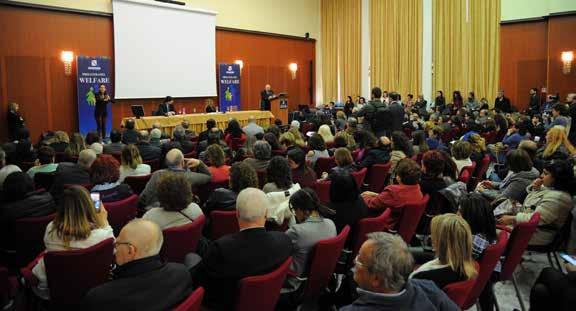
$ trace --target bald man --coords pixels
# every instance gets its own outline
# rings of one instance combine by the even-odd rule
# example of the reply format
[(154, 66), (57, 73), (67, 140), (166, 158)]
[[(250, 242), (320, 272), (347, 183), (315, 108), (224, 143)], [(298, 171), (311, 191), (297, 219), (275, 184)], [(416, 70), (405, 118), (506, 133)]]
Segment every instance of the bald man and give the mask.
[(165, 263), (159, 255), (163, 242), (163, 234), (159, 227), (151, 221), (140, 219), (136, 219), (124, 226), (115, 242), (115, 258), (118, 266), (114, 271), (113, 280), (90, 290), (85, 298), (83, 309), (100, 311), (105, 310), (168, 310), (172, 309), (185, 299), (191, 291), (191, 282), (190, 275), (185, 266), (179, 263)]
[(293, 247), (290, 239), (284, 232), (268, 231), (264, 228), (269, 203), (266, 195), (262, 190), (254, 188), (246, 188), (239, 193), (236, 202), (237, 217), (240, 232), (222, 237), (211, 244), (200, 265), (194, 279), (197, 285), (205, 288), (206, 292), (203, 305), (213, 310), (233, 310), (235, 294), (239, 280), (245, 277), (268, 273), (279, 267), (286, 259), (292, 255)]
[(165, 164), (166, 168), (154, 172), (139, 197), (139, 204), (146, 207), (147, 210), (158, 206), (157, 190), (157, 186), (162, 175), (168, 172), (172, 172), (184, 174), (192, 186), (204, 184), (208, 183), (211, 179), (211, 174), (209, 171), (207, 166), (201, 161), (197, 159), (185, 159), (183, 153), (178, 149), (173, 149), (168, 151), (165, 158)]
[(276, 98), (276, 96), (272, 90), (271, 85), (267, 84), (264, 89), (261, 93), (261, 103), (260, 101), (261, 110), (266, 111), (270, 111), (271, 107), (270, 101)]

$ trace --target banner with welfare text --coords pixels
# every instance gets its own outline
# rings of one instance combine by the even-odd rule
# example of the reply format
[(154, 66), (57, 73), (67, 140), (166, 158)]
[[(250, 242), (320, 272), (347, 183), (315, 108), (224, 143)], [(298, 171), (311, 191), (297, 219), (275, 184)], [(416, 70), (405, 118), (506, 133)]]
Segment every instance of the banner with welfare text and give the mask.
[[(91, 131), (96, 131), (97, 127), (95, 115), (96, 105), (96, 94), (101, 84), (105, 84), (108, 95), (113, 98), (113, 93), (111, 75), (111, 59), (107, 57), (99, 57), (77, 56), (77, 95), (79, 132), (84, 135)], [(107, 137), (112, 125), (112, 121), (111, 104), (106, 105), (106, 122), (105, 126)]]
[(221, 112), (232, 111), (241, 111), (240, 92), (240, 66), (237, 64), (219, 64), (219, 108)]

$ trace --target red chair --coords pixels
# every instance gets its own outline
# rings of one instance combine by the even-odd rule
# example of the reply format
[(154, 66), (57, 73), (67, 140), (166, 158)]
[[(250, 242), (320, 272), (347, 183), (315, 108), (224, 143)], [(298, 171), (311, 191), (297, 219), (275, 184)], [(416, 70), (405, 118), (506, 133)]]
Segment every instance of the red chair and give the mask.
[(354, 177), (355, 180), (358, 187), (358, 188), (362, 188), (367, 172), (367, 168), (362, 168), (361, 170), (354, 172), (351, 173), (351, 176)]
[(55, 218), (55, 214), (45, 216), (24, 218), (16, 220), (8, 235), (12, 243), (15, 251), (11, 261), (12, 261), (16, 268), (24, 267), (44, 250), (44, 242), (43, 240), (47, 225)]
[(196, 290), (191, 293), (187, 299), (183, 301), (180, 305), (176, 307), (173, 311), (200, 311), (201, 309), (201, 305), (204, 295), (205, 290), (201, 287), (198, 287)]
[(109, 155), (112, 155), (120, 164), (121, 162), (121, 153), (112, 153)]
[[(513, 273), (522, 260), (522, 256), (527, 247), (530, 240), (537, 229), (540, 218), (540, 213), (534, 213), (528, 222), (515, 225), (511, 232), (502, 263), (502, 268), (499, 276), (498, 281), (512, 280), (513, 285), (522, 310), (525, 310), (521, 295), (518, 289), (517, 283)], [(498, 298), (495, 296), (496, 302)]]
[(205, 215), (199, 215), (193, 222), (180, 226), (170, 228), (163, 230), (164, 241), (161, 253), (164, 259), (169, 262), (183, 263), (185, 256), (189, 253), (195, 252), (197, 247), (198, 242), (202, 234), (202, 230), (205, 222)]
[(324, 158), (319, 158), (316, 160), (315, 169), (317, 176), (322, 176), (323, 171), (324, 172), (330, 172), (331, 168), (335, 167), (336, 165), (335, 158), (333, 157), (326, 157)]
[(239, 227), (238, 222), (236, 216), (236, 211), (220, 211), (216, 210), (211, 212), (210, 217), (212, 221), (211, 226), (211, 236), (212, 240), (216, 240), (223, 236), (234, 233), (239, 232)]
[(328, 204), (330, 201), (330, 189), (331, 181), (327, 180), (322, 180), (314, 183), (314, 188), (319, 199), (322, 204)]
[[(476, 284), (477, 278), (473, 278), (468, 280), (453, 283), (449, 284), (442, 289), (452, 301), (461, 308), (462, 308), (465, 302), (467, 297), (474, 286)], [(479, 271), (479, 266), (477, 262), (475, 262), (476, 270)]]
[[(91, 289), (107, 281), (109, 276), (111, 266), (113, 262), (114, 240), (110, 238), (86, 249), (48, 252), (44, 256), (44, 260), (50, 293), (50, 304), (58, 307), (53, 310), (63, 309), (67, 309), (71, 307), (78, 307), (87, 292)], [(20, 271), (27, 284), (36, 284), (37, 280), (31, 272), (37, 260), (36, 260)]]
[(405, 242), (409, 245), (415, 233), (420, 220), (426, 209), (428, 202), (430, 198), (428, 194), (425, 194), (422, 200), (418, 202), (411, 202), (406, 204), (402, 209), (402, 214), (398, 222), (397, 229), (397, 233), (403, 238)]
[(373, 192), (380, 193), (383, 189), (386, 183), (389, 178), (391, 166), (391, 162), (384, 164), (375, 164), (371, 166), (367, 174), (368, 190)]
[(251, 311), (256, 310), (263, 311), (274, 310), (277, 302), (280, 295), (280, 291), (287, 275), (292, 259), (290, 256), (279, 268), (267, 274), (256, 276), (245, 277), (240, 281), (235, 304), (236, 306), (236, 311)]
[(266, 183), (267, 179), (267, 171), (265, 170), (258, 170), (255, 172), (257, 172), (259, 187), (261, 189), (263, 188)]
[(216, 182), (212, 182), (212, 181), (206, 184), (201, 185), (197, 185), (193, 187), (193, 193), (197, 195), (200, 200), (200, 206), (203, 206), (204, 204), (208, 199), (210, 195), (215, 189), (222, 188), (228, 188), (229, 184), (229, 180), (223, 180), (225, 181)]
[(152, 175), (153, 174), (146, 174), (148, 175), (138, 176), (131, 176), (125, 177), (124, 182), (130, 186), (133, 192), (139, 195), (144, 190), (146, 185), (150, 179)]
[(476, 171), (475, 178), (478, 180), (482, 180), (488, 169), (491, 161), (490, 155), (488, 154), (486, 154), (482, 159), (478, 168)]
[(463, 167), (459, 175), (459, 181), (460, 181), (468, 185), (474, 173), (476, 167), (476, 163), (472, 161), (472, 165)]
[(481, 260), (479, 261), (480, 267), (476, 282), (466, 298), (462, 308), (464, 310), (471, 308), (476, 302), (491, 276), (498, 262), (506, 247), (508, 240), (508, 233), (505, 231), (501, 231), (499, 237), (498, 242), (495, 244), (490, 246), (485, 250)]
[(350, 231), (350, 227), (346, 225), (336, 237), (317, 242), (312, 255), (309, 268), (309, 273), (307, 278), (299, 278), (302, 280), (306, 280), (305, 288), (302, 295), (303, 299), (315, 297), (320, 295), (323, 289), (327, 286), (336, 267), (339, 258)]
[(246, 139), (247, 138), (236, 138), (232, 137), (229, 143), (229, 146), (232, 151), (237, 151), (243, 147), (245, 147), (244, 146)]
[(49, 173), (45, 173), (39, 172), (34, 174), (34, 179), (35, 189), (40, 189), (42, 188), (48, 191), (52, 187), (55, 175), (55, 172)]
[(391, 214), (392, 209), (386, 209), (382, 214), (377, 217), (369, 218), (364, 218), (358, 221), (356, 227), (355, 234), (352, 239), (350, 254), (350, 258), (354, 259), (358, 253), (360, 248), (367, 238), (367, 234), (374, 232), (381, 232), (385, 230), (386, 224)]
[(151, 168), (151, 172), (154, 172), (160, 169), (160, 160), (158, 159), (153, 159), (155, 160), (143, 161), (143, 164), (146, 164), (150, 166)]
[(132, 195), (124, 200), (104, 203), (105, 208), (108, 213), (108, 220), (110, 225), (114, 230), (114, 235), (117, 236), (122, 228), (132, 219), (136, 218), (137, 214), (138, 196), (136, 195)]

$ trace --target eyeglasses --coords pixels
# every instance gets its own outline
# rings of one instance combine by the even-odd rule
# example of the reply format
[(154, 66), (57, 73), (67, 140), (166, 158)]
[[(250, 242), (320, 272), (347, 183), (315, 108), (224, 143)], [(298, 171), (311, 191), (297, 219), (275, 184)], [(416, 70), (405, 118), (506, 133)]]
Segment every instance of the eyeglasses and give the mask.
[(114, 247), (116, 248), (120, 245), (127, 245), (131, 246), (133, 245), (129, 242), (121, 242), (117, 241), (114, 243)]
[(359, 255), (357, 255), (354, 260), (354, 264), (357, 266), (361, 267), (365, 267), (365, 265), (360, 261), (359, 260)]

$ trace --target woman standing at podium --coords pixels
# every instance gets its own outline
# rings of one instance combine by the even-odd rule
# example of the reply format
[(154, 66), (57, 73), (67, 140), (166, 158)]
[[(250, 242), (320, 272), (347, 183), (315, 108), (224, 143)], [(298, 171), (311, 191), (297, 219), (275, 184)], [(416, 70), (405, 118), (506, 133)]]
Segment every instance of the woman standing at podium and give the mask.
[(95, 106), (95, 111), (94, 116), (96, 121), (97, 127), (97, 132), (101, 135), (101, 139), (106, 137), (107, 108), (107, 105), (112, 101), (110, 97), (107, 92), (105, 84), (100, 84), (98, 93), (95, 94), (96, 99)]

